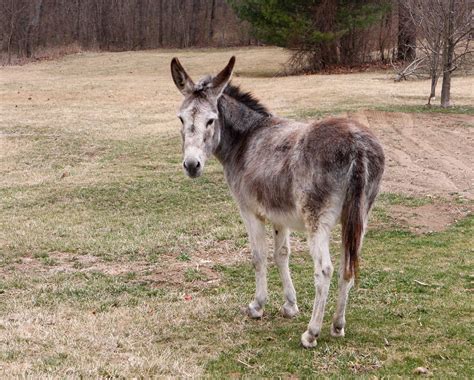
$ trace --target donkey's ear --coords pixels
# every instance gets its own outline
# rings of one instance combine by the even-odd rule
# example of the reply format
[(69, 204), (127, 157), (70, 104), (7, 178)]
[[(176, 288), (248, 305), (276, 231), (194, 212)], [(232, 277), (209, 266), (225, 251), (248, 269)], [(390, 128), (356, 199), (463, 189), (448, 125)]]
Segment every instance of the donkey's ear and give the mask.
[(222, 93), (229, 82), (231, 78), (235, 62), (235, 56), (232, 56), (229, 61), (227, 65), (212, 81), (212, 85), (213, 91), (218, 98)]
[(194, 86), (194, 82), (192, 80), (186, 72), (181, 64), (177, 58), (173, 58), (171, 62), (171, 72), (174, 83), (182, 94), (186, 95), (193, 91), (192, 90)]

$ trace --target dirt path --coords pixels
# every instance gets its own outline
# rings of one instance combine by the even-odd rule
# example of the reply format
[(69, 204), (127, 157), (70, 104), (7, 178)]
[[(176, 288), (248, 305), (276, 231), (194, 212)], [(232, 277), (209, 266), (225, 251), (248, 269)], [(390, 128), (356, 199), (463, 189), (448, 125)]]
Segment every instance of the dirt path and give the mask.
[(384, 146), (386, 157), (386, 170), (382, 190), (386, 192), (403, 193), (411, 195), (436, 195), (446, 197), (459, 196), (470, 200), (474, 200), (474, 117), (467, 115), (422, 114), (393, 113), (373, 111), (364, 111), (349, 115), (369, 126), (381, 140)]

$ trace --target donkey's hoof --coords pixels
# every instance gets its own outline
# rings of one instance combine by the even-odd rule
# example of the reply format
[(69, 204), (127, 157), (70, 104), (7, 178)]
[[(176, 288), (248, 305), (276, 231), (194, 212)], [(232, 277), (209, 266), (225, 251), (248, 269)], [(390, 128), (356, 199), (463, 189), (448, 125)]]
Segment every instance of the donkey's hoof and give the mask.
[(317, 342), (316, 337), (311, 334), (307, 331), (304, 332), (301, 337), (301, 342), (304, 348), (314, 348), (317, 344)]
[(250, 304), (247, 309), (247, 313), (250, 318), (254, 319), (258, 319), (262, 318), (263, 314), (263, 308), (259, 307), (256, 307), (251, 304)]
[(292, 304), (285, 303), (282, 307), (281, 312), (284, 318), (292, 318), (298, 314), (299, 312), (299, 310), (296, 304), (290, 305)]
[(336, 327), (333, 322), (331, 325), (330, 332), (331, 336), (336, 337), (344, 337), (345, 335), (344, 327)]

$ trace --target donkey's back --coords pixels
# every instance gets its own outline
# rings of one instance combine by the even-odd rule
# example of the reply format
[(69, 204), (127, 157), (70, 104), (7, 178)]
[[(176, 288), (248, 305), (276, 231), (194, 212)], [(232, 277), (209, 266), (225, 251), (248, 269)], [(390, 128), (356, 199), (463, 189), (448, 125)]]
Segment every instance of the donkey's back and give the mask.
[(365, 126), (351, 119), (333, 118), (310, 124), (304, 124), (277, 118), (271, 118), (250, 133), (232, 158), (233, 164), (226, 167), (226, 176), (235, 197), (242, 208), (253, 210), (262, 217), (275, 224), (281, 224), (293, 229), (315, 230), (324, 221), (320, 218), (329, 211), (339, 219), (344, 210), (344, 200), (355, 192), (360, 192), (367, 213), (370, 208), (378, 192), (384, 165), (384, 157), (382, 147), (374, 135)]

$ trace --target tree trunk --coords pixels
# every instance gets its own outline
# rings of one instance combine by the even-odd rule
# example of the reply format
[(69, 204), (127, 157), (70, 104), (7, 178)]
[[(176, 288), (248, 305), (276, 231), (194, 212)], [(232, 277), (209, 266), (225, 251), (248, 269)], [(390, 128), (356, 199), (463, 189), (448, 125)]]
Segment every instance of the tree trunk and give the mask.
[(215, 19), (215, 6), (216, 8), (215, 0), (212, 0), (211, 5), (210, 19), (209, 32), (209, 37), (208, 35), (209, 40), (209, 44), (212, 45), (214, 34), (214, 24), (213, 26)]
[(163, 43), (164, 39), (163, 37), (164, 29), (163, 23), (164, 17), (163, 18), (164, 9), (163, 2), (166, 0), (159, 0), (159, 14), (158, 37), (158, 43), (159, 47), (163, 47)]
[(32, 58), (34, 48), (34, 44), (37, 40), (37, 37), (34, 42), (34, 35), (37, 34), (43, 6), (43, 0), (36, 0), (36, 2), (34, 5), (34, 13), (33, 17), (31, 21), (28, 25), (26, 45), (26, 55), (28, 58)]
[(190, 45), (193, 46), (197, 46), (201, 43), (202, 43), (199, 39), (199, 35), (197, 34), (201, 31), (199, 29), (196, 21), (193, 20), (199, 20), (200, 4), (199, 0), (193, 0), (192, 5), (191, 12), (191, 16), (190, 21), (191, 19), (190, 32)]
[(441, 106), (444, 108), (450, 107), (450, 97), (451, 79), (451, 75), (455, 68), (453, 65), (454, 53), (454, 48), (455, 48), (453, 32), (454, 28), (455, 6), (455, 0), (449, 0), (449, 8), (445, 38), (443, 50), (443, 79), (441, 97)]
[(12, 44), (13, 36), (15, 28), (15, 11), (14, 4), (13, 0), (11, 0), (10, 5), (10, 25), (9, 33), (7, 41), (8, 41), (7, 46), (8, 60), (7, 62), (9, 66), (11, 64), (12, 52)]
[(76, 0), (76, 12), (75, 23), (74, 34), (74, 38), (78, 43), (81, 39), (81, 35), (80, 33), (81, 25), (81, 0)]
[(416, 30), (411, 18), (410, 13), (403, 0), (399, 0), (399, 18), (398, 22), (399, 26), (398, 39), (398, 45), (397, 58), (400, 60), (413, 61), (416, 57)]
[(430, 71), (431, 85), (430, 96), (428, 101), (428, 105), (432, 104), (431, 103), (431, 100), (435, 98), (436, 94), (436, 89), (438, 81), (440, 74), (438, 67), (439, 69), (439, 56), (436, 54), (434, 54), (430, 63), (431, 64)]
[(143, 0), (138, 2), (138, 18), (137, 22), (138, 26), (138, 44), (137, 44), (140, 49), (144, 49), (145, 45), (145, 38), (146, 32), (145, 27), (146, 29), (145, 20), (145, 8), (144, 10), (145, 5)]
[(438, 79), (438, 77), (436, 73), (433, 75), (431, 75), (431, 89), (430, 94), (427, 105), (431, 105), (431, 100), (435, 98), (436, 94), (435, 92), (436, 90)]
[[(332, 64), (338, 63), (338, 45), (336, 41), (332, 40), (333, 41), (323, 41), (319, 43), (319, 55), (317, 52), (313, 53), (312, 69), (317, 70), (328, 66)], [(333, 32), (336, 21), (337, 9), (338, 7), (337, 2), (330, 0), (324, 0), (317, 10), (321, 14), (315, 18), (323, 20), (320, 26), (320, 31), (323, 33)]]

